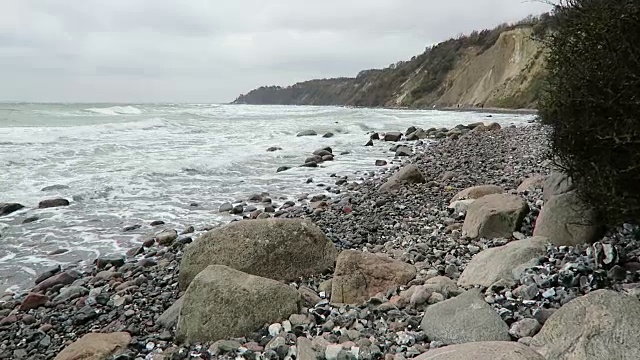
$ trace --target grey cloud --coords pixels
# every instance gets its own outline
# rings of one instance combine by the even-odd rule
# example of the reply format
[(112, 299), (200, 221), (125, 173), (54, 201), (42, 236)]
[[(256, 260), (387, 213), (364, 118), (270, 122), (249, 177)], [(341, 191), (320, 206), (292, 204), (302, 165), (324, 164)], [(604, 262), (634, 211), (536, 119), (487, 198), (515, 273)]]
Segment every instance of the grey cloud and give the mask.
[(92, 0), (74, 1), (52, 0), (5, 0), (0, 20), (0, 100), (51, 101), (173, 101), (214, 102), (229, 101), (239, 94), (261, 85), (273, 84), (284, 85), (314, 77), (353, 76), (361, 69), (385, 66), (421, 53), (426, 46), (459, 34), (518, 20), (529, 14), (535, 14), (548, 10), (549, 6), (538, 2), (521, 2), (517, 0), (451, 0), (444, 2), (417, 0), (328, 0), (322, 1), (276, 0), (241, 0), (226, 2), (206, 0)]

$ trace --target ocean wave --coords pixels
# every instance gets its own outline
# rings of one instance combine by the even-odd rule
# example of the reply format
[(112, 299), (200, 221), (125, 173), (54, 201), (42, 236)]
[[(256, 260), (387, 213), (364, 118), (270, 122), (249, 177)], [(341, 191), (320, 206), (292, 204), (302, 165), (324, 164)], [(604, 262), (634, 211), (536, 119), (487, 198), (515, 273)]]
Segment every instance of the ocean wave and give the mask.
[(111, 116), (124, 115), (138, 115), (143, 113), (143, 111), (136, 107), (128, 105), (129, 106), (115, 106), (100, 108), (90, 108), (84, 109), (84, 111), (98, 114), (103, 115)]

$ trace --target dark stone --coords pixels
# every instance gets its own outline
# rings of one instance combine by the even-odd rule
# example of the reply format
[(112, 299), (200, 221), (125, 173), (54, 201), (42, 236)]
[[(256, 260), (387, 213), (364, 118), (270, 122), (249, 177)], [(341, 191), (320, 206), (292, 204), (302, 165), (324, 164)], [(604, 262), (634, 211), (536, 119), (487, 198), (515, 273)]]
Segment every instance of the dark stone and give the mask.
[(332, 155), (332, 150), (331, 152), (329, 147), (327, 151), (327, 148), (321, 148), (323, 149), (319, 149), (313, 152), (313, 155), (316, 155), (321, 157), (327, 155)]
[(36, 276), (35, 283), (36, 285), (56, 274), (60, 272), (62, 270), (61, 269), (60, 265), (57, 265), (53, 267), (48, 269)]
[(22, 221), (22, 224), (26, 224), (34, 222), (40, 219), (36, 216), (32, 216), (27, 218)]
[(280, 167), (276, 170), (277, 173), (289, 170), (290, 169), (292, 168), (288, 166), (282, 166)]
[(313, 130), (306, 130), (297, 134), (297, 137), (308, 136), (316, 136), (317, 134), (317, 132)]
[(79, 277), (77, 273), (69, 270), (64, 272), (51, 276), (40, 282), (34, 287), (33, 291), (36, 292), (40, 291), (44, 291), (55, 286), (61, 286), (68, 285), (72, 283)]
[(397, 141), (401, 140), (402, 136), (402, 133), (400, 132), (388, 132), (390, 133), (386, 133), (384, 137), (384, 141)]
[(401, 146), (397, 148), (396, 152), (396, 156), (409, 156), (413, 154), (412, 149), (406, 146)]
[(265, 151), (269, 152), (273, 152), (278, 151), (283, 149), (279, 147), (277, 147), (273, 146), (275, 147), (270, 147)]
[(119, 267), (125, 264), (125, 258), (123, 257), (101, 257), (96, 260), (96, 266), (98, 269), (102, 269), (108, 266), (109, 265), (111, 265), (115, 267)]
[(308, 162), (302, 165), (300, 166), (303, 167), (318, 167), (318, 164), (315, 162)]
[(42, 192), (50, 191), (61, 190), (69, 189), (69, 186), (66, 185), (56, 184), (57, 185), (53, 185), (47, 186), (41, 189)]
[(607, 272), (607, 276), (611, 279), (620, 281), (625, 279), (626, 277), (626, 269), (621, 266), (617, 265), (615, 265)]
[(328, 132), (322, 136), (324, 137), (322, 138), (330, 138), (334, 136), (334, 134), (330, 132)]
[(247, 199), (250, 201), (257, 202), (261, 202), (262, 200), (262, 195), (260, 194), (253, 194)]
[(334, 159), (333, 155), (329, 154), (327, 155), (325, 155), (322, 157), (322, 161), (333, 161)]
[(98, 314), (93, 308), (89, 306), (86, 306), (81, 309), (75, 313), (73, 322), (77, 325), (81, 325), (86, 323), (90, 320), (95, 318), (99, 315)]
[(128, 226), (123, 229), (124, 232), (133, 231), (141, 228), (141, 225), (139, 224), (135, 224), (137, 225), (132, 225)]
[(150, 226), (155, 226), (164, 225), (165, 223), (166, 222), (159, 220), (155, 220), (157, 221), (152, 221), (150, 224)]
[(233, 209), (233, 205), (231, 203), (227, 202), (222, 204), (221, 204), (219, 208), (219, 212), (228, 212), (232, 210)]
[(126, 254), (129, 257), (134, 257), (136, 256), (144, 253), (144, 249), (142, 246), (139, 246), (132, 248), (127, 251)]
[(16, 203), (0, 203), (0, 216), (8, 215), (9, 214), (24, 208), (24, 206), (20, 204)]
[(366, 146), (372, 146), (374, 145), (373, 140), (370, 139), (365, 145)]
[(69, 206), (69, 201), (65, 199), (61, 198), (58, 198), (54, 199), (47, 199), (40, 202), (38, 207), (42, 209), (43, 208), (48, 208), (65, 206)]
[(322, 156), (316, 155), (312, 156), (305, 159), (305, 164), (308, 163), (318, 163), (322, 162)]
[(69, 249), (60, 248), (62, 249), (57, 249), (49, 253), (48, 256), (51, 256), (63, 254), (69, 252)]
[(387, 161), (383, 160), (376, 160), (375, 162), (375, 166), (383, 166), (387, 165)]
[(230, 213), (234, 215), (242, 214), (244, 211), (244, 207), (241, 205), (236, 205), (231, 209)]
[(405, 135), (408, 135), (413, 133), (417, 131), (417, 128), (415, 126), (411, 126), (405, 131)]
[(377, 132), (372, 134), (371, 133), (370, 139), (373, 140), (379, 140), (380, 138), (379, 134)]

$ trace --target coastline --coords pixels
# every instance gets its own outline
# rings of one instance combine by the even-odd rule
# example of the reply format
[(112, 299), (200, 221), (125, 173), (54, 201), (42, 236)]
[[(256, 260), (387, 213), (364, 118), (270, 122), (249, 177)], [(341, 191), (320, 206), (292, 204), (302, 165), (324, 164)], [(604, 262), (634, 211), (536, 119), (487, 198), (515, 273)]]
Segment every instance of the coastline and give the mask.
[[(326, 285), (333, 276), (328, 271), (299, 279), (294, 288), (307, 294), (304, 307), (274, 334), (270, 325), (249, 335), (218, 344), (193, 342), (186, 345), (176, 343), (175, 323), (166, 323), (167, 314), (182, 293), (178, 287), (178, 273), (185, 248), (208, 229), (164, 229), (154, 238), (132, 249), (122, 258), (101, 258), (88, 268), (55, 269), (32, 291), (32, 295), (3, 296), (1, 300), (0, 339), (9, 343), (0, 349), (0, 358), (49, 359), (87, 332), (126, 332), (132, 337), (125, 346), (130, 359), (183, 359), (197, 355), (201, 358), (234, 358), (238, 355), (251, 358), (262, 354), (284, 359), (294, 349), (301, 352), (300, 336), (316, 344), (312, 350), (324, 354), (358, 348), (358, 358), (372, 359), (391, 354), (413, 357), (444, 344), (430, 337), (416, 326), (429, 306), (455, 298), (463, 289), (453, 284), (451, 293), (438, 292), (443, 299), (424, 299), (418, 306), (406, 292), (413, 286), (422, 286), (435, 279), (457, 281), (475, 255), (482, 250), (499, 247), (532, 235), (535, 222), (542, 206), (542, 188), (535, 186), (519, 194), (529, 209), (516, 233), (507, 238), (468, 240), (461, 233), (464, 216), (447, 208), (451, 199), (460, 191), (476, 185), (491, 185), (505, 189), (505, 193), (514, 193), (523, 180), (535, 174), (547, 175), (551, 171), (544, 163), (544, 129), (537, 124), (443, 138), (433, 143), (399, 142), (412, 148), (413, 155), (389, 161), (391, 165), (370, 176), (337, 178), (336, 183), (323, 185), (342, 190), (333, 198), (312, 194), (301, 194), (295, 204), (282, 204), (272, 216), (282, 218), (304, 218), (313, 221), (338, 248), (386, 254), (390, 259), (416, 267), (418, 274), (407, 284), (397, 287), (395, 291), (377, 295), (358, 308), (330, 303)], [(544, 297), (541, 292), (553, 288), (553, 284), (541, 285), (540, 294), (526, 302), (514, 299), (512, 292), (518, 284), (503, 286), (502, 290), (485, 289), (482, 295), (507, 325), (536, 317), (540, 309), (558, 309), (573, 296), (583, 295), (596, 288), (614, 288), (621, 286), (621, 280), (581, 288), (568, 286), (564, 296)], [(424, 174), (425, 182), (402, 187), (395, 193), (382, 193), (378, 190), (397, 170), (413, 164)], [(543, 270), (557, 273), (561, 267), (548, 259), (563, 259), (572, 253), (549, 245)], [(27, 345), (10, 333), (33, 338)], [(392, 144), (377, 140), (375, 146), (388, 146)], [(578, 247), (576, 251), (583, 255), (586, 249)], [(469, 111), (455, 108), (445, 111)]]

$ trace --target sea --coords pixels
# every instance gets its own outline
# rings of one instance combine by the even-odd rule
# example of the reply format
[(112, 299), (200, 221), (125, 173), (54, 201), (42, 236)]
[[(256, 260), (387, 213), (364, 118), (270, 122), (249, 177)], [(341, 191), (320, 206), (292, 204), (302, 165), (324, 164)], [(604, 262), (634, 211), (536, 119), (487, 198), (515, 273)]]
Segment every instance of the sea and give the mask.
[[(247, 198), (250, 194), (266, 192), (276, 202), (294, 200), (302, 193), (318, 194), (323, 192), (318, 183), (333, 184), (332, 174), (358, 180), (358, 175), (376, 170), (375, 159), (393, 159), (388, 143), (378, 142), (372, 147), (364, 147), (372, 131), (405, 131), (409, 126), (446, 128), (479, 121), (499, 123), (503, 126), (525, 124), (536, 115), (454, 111), (381, 109), (334, 107), (227, 105), (213, 104), (76, 104), (0, 103), (0, 202), (15, 202), (25, 205), (24, 209), (0, 218), (0, 291), (20, 291), (31, 285), (37, 273), (52, 266), (90, 263), (99, 256), (121, 255), (158, 229), (148, 226), (151, 221), (160, 220), (179, 230), (191, 225), (198, 228), (226, 223), (234, 218), (230, 215), (217, 212), (221, 203)], [(331, 147), (336, 157), (317, 168), (298, 167), (313, 151), (326, 146)], [(41, 200), (59, 197), (68, 199), (71, 206), (45, 209), (36, 208)], [(320, 135), (309, 137), (296, 137), (297, 132), (313, 129)], [(145, 225), (137, 230), (124, 233), (123, 228), (136, 224)], [(290, 170), (276, 174), (276, 168), (291, 165)], [(266, 152), (272, 146), (282, 147), (280, 151)], [(23, 225), (24, 220), (32, 217), (39, 219)], [(62, 254), (50, 255), (60, 249), (69, 250)], [(335, 134), (330, 138), (321, 137), (328, 132)], [(59, 185), (51, 191), (43, 188)]]

